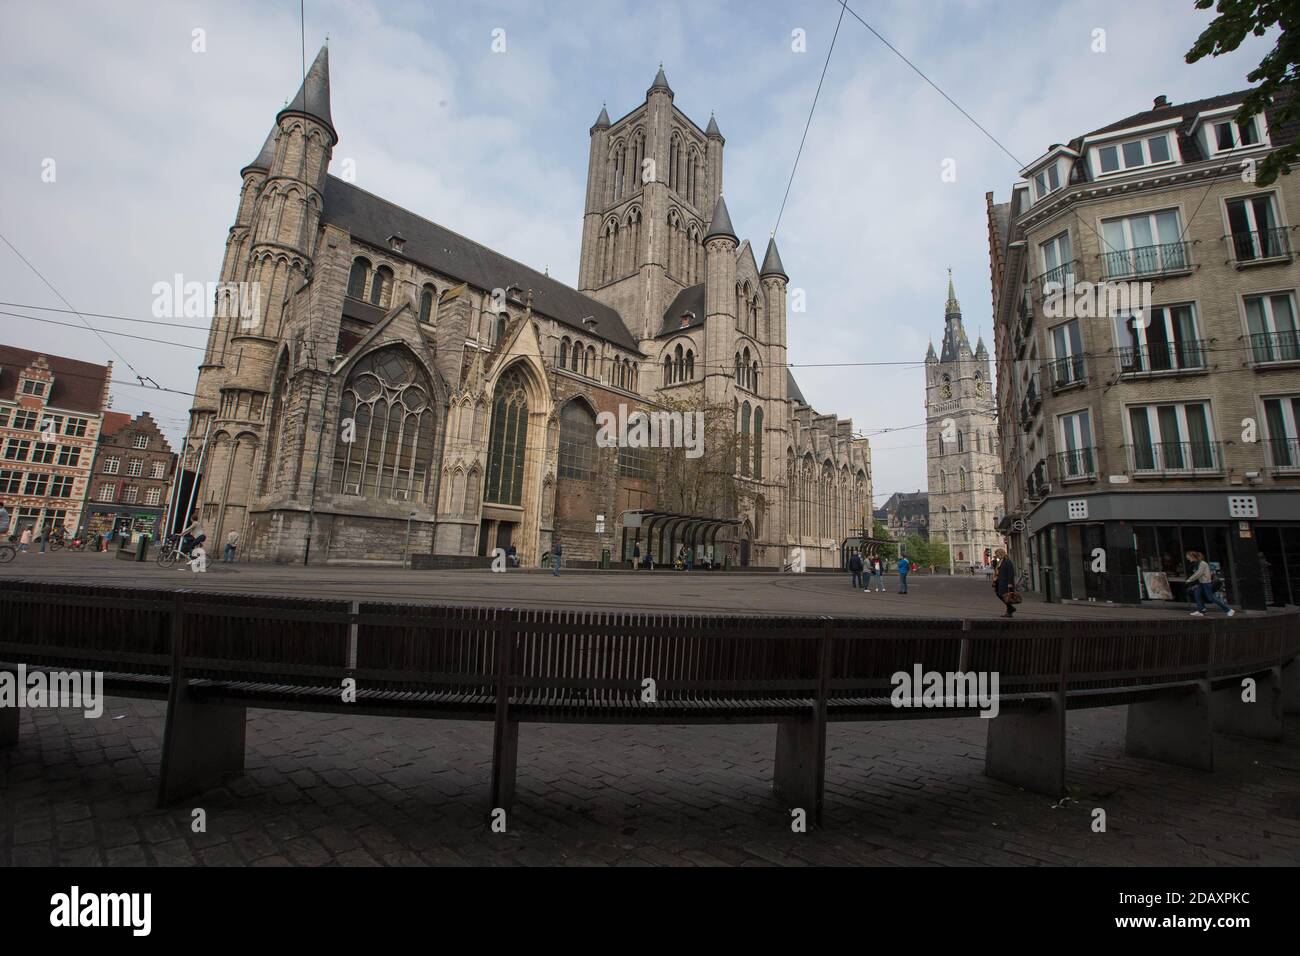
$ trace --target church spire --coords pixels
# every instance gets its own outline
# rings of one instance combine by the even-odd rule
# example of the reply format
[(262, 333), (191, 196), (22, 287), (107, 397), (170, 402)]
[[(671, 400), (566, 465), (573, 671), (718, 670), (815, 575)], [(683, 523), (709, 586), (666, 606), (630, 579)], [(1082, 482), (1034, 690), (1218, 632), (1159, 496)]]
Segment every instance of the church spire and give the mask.
[(951, 272), (949, 268), (947, 301), (945, 307), (945, 329), (940, 360), (945, 363), (958, 360), (963, 349), (969, 353), (970, 345), (962, 325), (960, 305), (956, 297)]
[(322, 46), (306, 75), (301, 86), (293, 100), (282, 110), (280, 115), (287, 113), (300, 113), (313, 118), (324, 124), (337, 140), (331, 117), (328, 47)]

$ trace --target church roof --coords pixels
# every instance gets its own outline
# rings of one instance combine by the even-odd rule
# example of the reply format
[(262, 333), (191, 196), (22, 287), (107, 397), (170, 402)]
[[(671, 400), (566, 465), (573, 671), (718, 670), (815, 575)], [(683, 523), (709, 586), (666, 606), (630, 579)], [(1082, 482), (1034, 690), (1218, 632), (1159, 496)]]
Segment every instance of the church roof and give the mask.
[(807, 406), (808, 403), (788, 367), (786, 370), (787, 390), (787, 394), (789, 398)]
[[(323, 221), (347, 230), (353, 237), (385, 249), (388, 237), (398, 232), (406, 238), (401, 256), (484, 290), (514, 286), (533, 291), (533, 310), (571, 328), (594, 335), (637, 354), (643, 354), (617, 311), (550, 277), (403, 208), (333, 176), (328, 176), (325, 184)], [(589, 317), (597, 320), (594, 329), (582, 319)]]
[(763, 263), (759, 273), (760, 277), (771, 275), (779, 275), (788, 280), (788, 276), (783, 266), (775, 241), (774, 237), (770, 237)]
[(275, 148), (275, 134), (278, 128), (272, 128), (268, 135), (264, 144), (258, 155), (245, 169), (258, 169), (269, 171), (274, 160)]
[(724, 199), (720, 194), (714, 210), (708, 231), (704, 238), (705, 243), (711, 238), (728, 236), (734, 240), (739, 241), (734, 231)]
[(710, 119), (705, 131), (706, 136), (716, 136), (722, 139), (722, 135), (714, 117), (712, 113)]
[(592, 129), (606, 129), (611, 125), (607, 110), (603, 104), (602, 109)]
[(280, 113), (293, 112), (306, 114), (322, 122), (334, 133), (330, 107), (330, 88), (329, 79), (328, 48), (323, 46), (318, 53), (294, 99)]
[(652, 85), (647, 92), (647, 96), (651, 92), (658, 89), (664, 90), (671, 94), (673, 92), (667, 81), (663, 67), (661, 62), (659, 69)]
[[(669, 336), (683, 330), (703, 326), (705, 318), (705, 283), (700, 283), (681, 290), (664, 313), (661, 328), (655, 337)], [(683, 322), (683, 316), (687, 313), (691, 313), (690, 319)]]

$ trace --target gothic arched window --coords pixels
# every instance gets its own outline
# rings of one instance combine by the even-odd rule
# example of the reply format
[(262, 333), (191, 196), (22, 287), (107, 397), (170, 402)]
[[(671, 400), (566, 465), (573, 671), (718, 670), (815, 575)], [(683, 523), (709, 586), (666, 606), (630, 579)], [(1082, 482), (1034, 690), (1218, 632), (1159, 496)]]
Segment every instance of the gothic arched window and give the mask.
[(694, 376), (694, 359), (693, 350), (687, 349), (685, 357), (685, 376), (686, 380), (693, 380)]
[(666, 355), (663, 361), (663, 384), (668, 385), (673, 383), (672, 375), (673, 369), (672, 356)]
[(419, 308), (419, 321), (422, 323), (429, 323), (431, 316), (435, 293), (433, 287), (426, 285), (421, 294)]
[(386, 266), (381, 266), (375, 272), (371, 288), (370, 303), (379, 306), (387, 306), (393, 283), (393, 271)]
[(363, 299), (365, 295), (366, 281), (368, 276), (370, 265), (369, 261), (363, 257), (357, 257), (352, 264), (349, 276), (347, 294), (354, 298)]
[(561, 338), (558, 364), (560, 368), (564, 368), (568, 366), (570, 344), (568, 337)]
[(674, 350), (674, 380), (683, 380), (685, 371), (684, 360), (684, 349), (679, 343)]
[(745, 401), (741, 407), (740, 416), (740, 472), (742, 476), (749, 476), (751, 472), (750, 447), (751, 407), (749, 402)]
[(962, 430), (957, 430), (956, 435), (956, 440), (957, 450), (959, 453), (964, 451), (964, 439)]
[(433, 454), (434, 410), (430, 379), (415, 357), (404, 347), (392, 346), (373, 351), (356, 362), (349, 374), (340, 399), (338, 434), (335, 445), (331, 487), (335, 493), (385, 500), (418, 500), (424, 497)]
[(561, 414), (559, 436), (558, 473), (560, 477), (582, 480), (590, 480), (596, 447), (595, 437), (596, 431), (595, 414), (587, 404), (579, 399), (574, 399), (565, 406)]
[(495, 332), (495, 340), (494, 344), (499, 344), (504, 340), (507, 326), (507, 315), (503, 313), (498, 316), (496, 321)]
[(753, 421), (753, 477), (762, 479), (763, 443), (763, 423), (764, 415), (762, 407), (755, 407)]
[(517, 365), (502, 375), (495, 388), (486, 486), (484, 496), (486, 501), (510, 505), (521, 505), (528, 421), (528, 405), (523, 377)]
[(571, 360), (571, 370), (575, 372), (579, 371), (583, 353), (583, 347), (581, 342), (575, 340)]

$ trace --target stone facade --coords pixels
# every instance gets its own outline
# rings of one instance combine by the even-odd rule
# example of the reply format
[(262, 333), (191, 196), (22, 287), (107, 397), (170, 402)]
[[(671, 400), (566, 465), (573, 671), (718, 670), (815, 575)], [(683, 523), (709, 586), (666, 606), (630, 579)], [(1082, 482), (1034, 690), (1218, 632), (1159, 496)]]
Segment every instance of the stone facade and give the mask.
[(931, 344), (925, 359), (926, 390), (929, 538), (948, 543), (950, 567), (955, 569), (990, 563), (992, 552), (1004, 543), (996, 527), (1002, 516), (996, 406), (989, 353), (981, 337), (972, 353), (962, 322), (960, 307), (950, 276), (945, 311), (945, 330), (941, 352), (937, 356)]
[[(810, 409), (786, 368), (786, 275), (773, 241), (760, 268), (749, 244), (735, 237), (721, 192), (723, 138), (712, 120), (703, 131), (677, 109), (662, 70), (641, 105), (614, 124), (603, 111), (592, 130), (578, 290), (327, 174), (337, 136), (330, 115), (327, 52), (322, 49), (294, 100), (280, 113), (260, 155), (242, 171), (243, 187), (223, 266), (222, 283), (255, 283), (259, 307), (254, 315), (233, 314), (218, 301), (184, 451), (186, 468), (203, 467), (199, 498), (214, 541), (237, 529), (247, 557), (283, 561), (400, 561), (408, 553), (472, 556), (513, 545), (524, 565), (540, 564), (558, 534), (569, 562), (628, 555), (638, 535), (624, 515), (656, 510), (657, 485), (636, 457), (595, 444), (597, 415), (628, 409), (727, 409), (728, 426), (741, 433), (734, 479), (743, 492), (733, 513), (692, 516), (728, 522), (707, 545), (717, 560), (778, 567), (800, 547), (809, 566), (839, 564), (841, 544), (870, 508), (870, 452), (848, 421)], [(683, 542), (705, 547), (684, 524), (653, 541), (659, 561)]]
[(1025, 169), (1007, 204), (987, 203), (999, 364), (999, 390), (1009, 536), (1018, 562), (1031, 570), (1033, 584), (1055, 598), (1137, 602), (1168, 594), (1182, 599), (1186, 550), (1202, 551), (1227, 581), (1230, 601), (1251, 607), (1300, 601), (1300, 433), (1300, 339), (1296, 299), (1300, 279), (1290, 222), (1300, 207), (1300, 183), (1293, 174), (1261, 189), (1251, 171), (1275, 144), (1296, 134), (1277, 125), (1271, 111), (1239, 124), (1235, 119), (1244, 91), (1179, 105), (1160, 97), (1151, 108), (1053, 148)]

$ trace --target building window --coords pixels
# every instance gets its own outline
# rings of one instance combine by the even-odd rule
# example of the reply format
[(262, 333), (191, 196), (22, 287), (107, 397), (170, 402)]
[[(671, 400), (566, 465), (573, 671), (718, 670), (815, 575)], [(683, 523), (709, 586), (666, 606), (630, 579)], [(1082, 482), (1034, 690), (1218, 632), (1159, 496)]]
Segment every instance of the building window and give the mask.
[(566, 368), (568, 364), (570, 343), (568, 337), (561, 338), (560, 344), (558, 366), (561, 368)]
[(371, 288), (370, 303), (377, 306), (386, 307), (389, 303), (393, 282), (393, 271), (386, 266), (382, 266), (375, 270)]
[(149, 445), (149, 436), (146, 434), (137, 434), (134, 438), (132, 448), (140, 450), (147, 449)]
[(39, 397), (45, 394), (46, 383), (42, 382), (25, 379), (22, 384), (22, 393), (26, 395), (30, 395)]
[(1252, 116), (1244, 123), (1238, 123), (1235, 119), (1218, 122), (1213, 125), (1214, 143), (1217, 152), (1222, 152), (1234, 149), (1243, 148), (1259, 145), (1261, 141), (1258, 125), (1257, 118)]
[(1203, 343), (1199, 338), (1195, 311), (1192, 304), (1151, 308), (1144, 322), (1131, 315), (1115, 316), (1116, 341), (1119, 347), (1120, 370), (1122, 374), (1132, 374), (1193, 369), (1203, 369), (1205, 365)]
[(71, 476), (64, 476), (61, 475), (53, 477), (50, 488), (50, 496), (55, 497), (66, 498), (71, 497), (73, 488), (74, 478)]
[(1035, 174), (1033, 181), (1035, 185), (1036, 199), (1041, 200), (1051, 193), (1060, 188), (1060, 181), (1058, 164), (1054, 162), (1049, 166)]
[(14, 412), (13, 428), (21, 430), (35, 430), (37, 426), (37, 414), (33, 411), (19, 409)]
[(18, 461), (26, 461), (30, 450), (31, 441), (23, 439), (15, 439), (11, 438), (7, 440), (4, 452), (4, 457), (7, 460)]
[(144, 503), (148, 506), (156, 506), (160, 503), (161, 497), (161, 490), (157, 488), (151, 488), (146, 490), (145, 499)]
[(1208, 402), (1190, 402), (1153, 405), (1129, 406), (1128, 413), (1130, 439), (1130, 464), (1135, 473), (1159, 474), (1171, 472), (1218, 472), (1220, 465), (1217, 443), (1213, 439), (1212, 422)]
[(11, 408), (7, 406), (0, 406), (0, 428), (5, 428), (9, 427)]
[(1300, 331), (1293, 293), (1286, 292), (1245, 298), (1245, 306), (1253, 358), (1256, 363), (1265, 363), (1300, 360)]
[(105, 474), (115, 475), (119, 473), (121, 461), (120, 457), (116, 456), (110, 456), (105, 460), (103, 472)]
[(128, 461), (127, 477), (140, 477), (143, 473), (143, 460), (133, 458)]
[(1084, 360), (1080, 326), (1077, 320), (1070, 321), (1053, 327), (1050, 331), (1054, 361), (1050, 365), (1050, 377), (1053, 388), (1061, 388), (1082, 381), (1084, 377)]
[(587, 480), (591, 478), (596, 445), (595, 440), (596, 423), (594, 412), (581, 400), (571, 400), (564, 408), (561, 414), (558, 461), (558, 473), (560, 477)]
[(340, 425), (335, 447), (331, 488), (336, 493), (379, 499), (410, 500), (423, 499), (433, 451), (434, 416), (431, 385), (427, 375), (408, 349), (392, 345), (366, 355), (355, 364), (344, 387), (339, 407), (339, 422), (353, 420), (352, 434)]
[(134, 504), (138, 502), (139, 488), (137, 485), (126, 485), (123, 489), (122, 499), (123, 503), (130, 504)]
[(422, 291), (420, 299), (419, 310), (419, 321), (422, 323), (428, 323), (431, 317), (435, 294), (433, 286), (425, 286)]
[(748, 477), (751, 473), (750, 442), (751, 416), (751, 407), (749, 402), (745, 401), (741, 406), (740, 413), (739, 436), (740, 440), (739, 459), (740, 472), (741, 476)]
[(1162, 133), (1157, 135), (1099, 147), (1097, 152), (1100, 169), (1103, 175), (1145, 166), (1171, 162), (1171, 155), (1168, 133)]
[(30, 461), (36, 464), (52, 464), (55, 458), (57, 447), (56, 445), (38, 441), (33, 444)]
[(524, 379), (517, 365), (506, 371), (498, 382), (494, 394), (493, 415), (490, 436), (489, 460), (485, 496), (486, 501), (510, 505), (521, 505), (529, 412)]
[(1111, 278), (1165, 273), (1185, 269), (1190, 265), (1185, 244), (1181, 240), (1178, 210), (1164, 210), (1148, 214), (1106, 220), (1102, 221), (1103, 257), (1105, 276)]
[(1270, 462), (1275, 469), (1300, 470), (1300, 394), (1265, 398), (1263, 402), (1265, 415)]
[(50, 434), (57, 434), (60, 432), (63, 422), (62, 416), (47, 416), (41, 420), (40, 427), (42, 432)]
[(1227, 200), (1226, 207), (1235, 262), (1244, 262), (1290, 256), (1289, 234), (1285, 228), (1279, 227), (1275, 198), (1271, 192), (1246, 198)]
[(50, 475), (34, 473), (28, 473), (26, 479), (23, 494), (31, 496), (45, 496), (47, 487)]
[(1094, 451), (1092, 441), (1089, 412), (1087, 409), (1058, 417), (1058, 446), (1061, 450), (1058, 454), (1058, 474), (1064, 479), (1095, 475)]
[(10, 470), (0, 470), (0, 493), (11, 495), (18, 494), (21, 486), (22, 472)]
[(366, 282), (370, 266), (369, 260), (359, 257), (353, 261), (349, 275), (347, 294), (355, 299), (363, 299), (365, 295)]
[(58, 465), (68, 467), (75, 467), (79, 464), (81, 449), (75, 446), (68, 446), (64, 445), (59, 447), (57, 462)]
[(764, 413), (762, 407), (756, 407), (754, 411), (753, 424), (753, 477), (759, 479), (763, 477), (763, 427)]
[(149, 477), (151, 479), (163, 479), (165, 476), (165, 462), (161, 461), (155, 461), (151, 463)]
[(620, 446), (618, 454), (618, 467), (620, 476), (637, 479), (650, 479), (652, 475), (650, 449), (637, 447)]
[(1057, 283), (1065, 285), (1072, 279), (1073, 267), (1070, 238), (1068, 230), (1039, 245), (1043, 271), (1040, 278), (1043, 283)]
[(64, 435), (72, 437), (85, 437), (88, 420), (84, 418), (69, 418), (64, 429)]
[(100, 486), (97, 497), (97, 500), (101, 502), (113, 502), (115, 498), (115, 486), (109, 483), (105, 483)]

